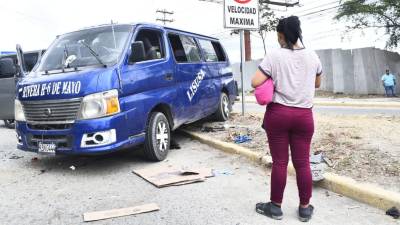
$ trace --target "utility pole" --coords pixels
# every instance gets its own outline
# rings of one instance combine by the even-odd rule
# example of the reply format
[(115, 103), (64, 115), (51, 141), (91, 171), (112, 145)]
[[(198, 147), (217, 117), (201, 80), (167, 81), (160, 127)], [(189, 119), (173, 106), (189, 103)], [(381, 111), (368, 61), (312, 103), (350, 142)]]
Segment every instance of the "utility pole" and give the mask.
[(172, 19), (167, 19), (167, 15), (172, 15), (175, 13), (172, 11), (168, 11), (165, 9), (161, 10), (157, 10), (156, 13), (160, 13), (164, 15), (163, 16), (162, 18), (157, 18), (156, 21), (160, 21), (164, 24), (162, 25), (166, 25), (167, 21), (169, 23), (171, 23), (175, 21)]

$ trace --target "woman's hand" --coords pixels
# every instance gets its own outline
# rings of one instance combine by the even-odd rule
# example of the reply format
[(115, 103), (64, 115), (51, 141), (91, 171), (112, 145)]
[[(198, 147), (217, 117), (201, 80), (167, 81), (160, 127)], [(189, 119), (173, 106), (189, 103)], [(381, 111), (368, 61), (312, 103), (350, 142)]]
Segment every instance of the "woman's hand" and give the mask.
[(264, 83), (267, 79), (269, 79), (268, 75), (267, 77), (263, 72), (261, 72), (258, 68), (255, 74), (252, 79), (252, 87), (255, 88), (259, 86)]
[(316, 76), (315, 84), (315, 88), (320, 88), (321, 82), (321, 75), (323, 74), (320, 74)]

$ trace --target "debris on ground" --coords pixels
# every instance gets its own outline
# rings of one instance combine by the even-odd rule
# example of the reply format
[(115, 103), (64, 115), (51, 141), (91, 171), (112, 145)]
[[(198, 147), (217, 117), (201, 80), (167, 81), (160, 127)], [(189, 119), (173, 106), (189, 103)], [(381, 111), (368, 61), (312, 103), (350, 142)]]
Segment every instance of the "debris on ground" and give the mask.
[(25, 157), (21, 156), (14, 155), (9, 158), (10, 159), (20, 159)]
[(324, 179), (325, 167), (326, 167), (324, 161), (324, 154), (321, 152), (316, 152), (310, 156), (310, 165), (312, 174), (312, 178), (313, 182), (317, 182), (322, 180)]
[(240, 136), (236, 136), (234, 139), (234, 142), (237, 144), (239, 144), (251, 141), (253, 139), (249, 136), (245, 135), (238, 135)]
[[(328, 115), (315, 113), (315, 131), (311, 148), (315, 152), (324, 152), (323, 162), (327, 165), (325, 172), (333, 172), (339, 175), (350, 177), (358, 181), (373, 183), (382, 186), (386, 189), (400, 192), (400, 140), (396, 131), (400, 125), (400, 116), (372, 115)], [(247, 135), (253, 139), (240, 145), (257, 153), (265, 155), (270, 155), (267, 137), (265, 132), (261, 127), (264, 114), (258, 113), (252, 115), (248, 114), (244, 116), (237, 114), (232, 114), (231, 118), (224, 123), (218, 122), (207, 122), (207, 126), (224, 126), (225, 130), (207, 134), (218, 140), (226, 142), (233, 143), (235, 138), (240, 135)], [(187, 128), (188, 130), (200, 132), (203, 126), (204, 122), (191, 124)]]
[(34, 157), (30, 160), (33, 162), (35, 162), (39, 160), (37, 157)]
[(84, 220), (84, 222), (96, 221), (101, 220), (112, 218), (120, 217), (124, 216), (133, 215), (150, 212), (156, 211), (160, 210), (160, 208), (157, 204), (151, 203), (152, 204), (147, 204), (139, 206), (126, 208), (108, 210), (104, 211), (91, 212), (83, 214)]
[(397, 207), (393, 207), (391, 208), (386, 211), (386, 215), (388, 215), (394, 218), (395, 219), (399, 219), (400, 217), (400, 213), (399, 209), (395, 208)]
[(74, 171), (76, 170), (76, 167), (74, 166), (70, 166), (69, 168)]
[(40, 175), (46, 172), (47, 171), (43, 169), (41, 170), (40, 171), (39, 175)]
[(212, 170), (213, 175), (216, 176), (227, 175), (227, 176), (231, 175), (235, 175), (233, 174), (235, 173), (229, 170)]
[(133, 170), (133, 173), (141, 177), (147, 181), (151, 183), (157, 187), (160, 188), (171, 186), (177, 186), (199, 182), (202, 182), (209, 178), (214, 176), (211, 169), (204, 168), (198, 169), (180, 169), (175, 167), (159, 166), (151, 166), (145, 169)]
[(225, 127), (223, 126), (203, 126), (201, 130), (203, 132), (211, 132), (224, 131), (225, 129)]

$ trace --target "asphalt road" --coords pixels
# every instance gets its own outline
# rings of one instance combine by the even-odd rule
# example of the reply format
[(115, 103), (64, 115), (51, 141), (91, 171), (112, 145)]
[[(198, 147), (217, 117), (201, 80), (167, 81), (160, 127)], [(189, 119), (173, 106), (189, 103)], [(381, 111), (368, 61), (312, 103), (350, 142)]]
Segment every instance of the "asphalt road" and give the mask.
[[(298, 203), (297, 190), (293, 176), (289, 178), (283, 208), (285, 216), (283, 221), (274, 221), (254, 212), (255, 203), (267, 200), (269, 189), (268, 169), (256, 166), (237, 156), (228, 155), (192, 140), (180, 136), (176, 137), (182, 148), (170, 152), (167, 160), (158, 164), (167, 166), (171, 165), (212, 168), (218, 171), (229, 171), (234, 175), (221, 175), (208, 179), (204, 182), (182, 186), (158, 189), (132, 173), (134, 168), (143, 168), (152, 164), (140, 157), (139, 151), (127, 151), (105, 156), (87, 157), (42, 156), (16, 150), (14, 131), (0, 127), (0, 224), (31, 224), (83, 224), (82, 214), (86, 212), (135, 206), (147, 203), (156, 203), (161, 207), (161, 211), (133, 216), (129, 216), (90, 223), (91, 224), (190, 225), (200, 225), (213, 224), (217, 225), (300, 224), (296, 217), (296, 207)], [(315, 215), (310, 224), (326, 224), (379, 225), (398, 224), (392, 218), (385, 216), (384, 212), (330, 192), (315, 188), (312, 201), (316, 208)], [(71, 170), (69, 166), (75, 166), (76, 170)]]
[[(335, 106), (314, 106), (313, 110), (317, 113), (336, 115), (377, 115), (396, 116), (400, 116), (400, 108), (379, 108), (359, 107), (355, 107), (341, 106), (343, 107)], [(245, 103), (245, 112), (258, 113), (265, 113), (265, 106), (261, 106), (255, 103)], [(233, 107), (233, 111), (238, 113), (242, 113), (242, 107), (241, 102), (236, 102)]]

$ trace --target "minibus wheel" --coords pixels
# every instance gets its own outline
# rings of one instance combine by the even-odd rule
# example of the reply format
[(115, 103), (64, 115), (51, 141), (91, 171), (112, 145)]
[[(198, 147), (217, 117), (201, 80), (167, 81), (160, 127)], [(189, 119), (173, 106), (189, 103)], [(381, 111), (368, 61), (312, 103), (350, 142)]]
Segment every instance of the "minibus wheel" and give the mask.
[(218, 109), (215, 114), (215, 116), (216, 120), (221, 121), (225, 121), (229, 119), (231, 106), (229, 98), (227, 94), (223, 92), (222, 92), (220, 96), (220, 99)]
[(170, 147), (171, 137), (171, 132), (168, 120), (164, 114), (160, 112), (152, 112), (148, 123), (146, 133), (146, 137), (144, 149), (144, 153), (146, 157), (150, 160), (155, 161), (160, 161), (164, 160), (167, 156)]
[(9, 128), (10, 129), (14, 129), (15, 127), (15, 121), (11, 119), (7, 119), (9, 120), (4, 120), (5, 127)]

